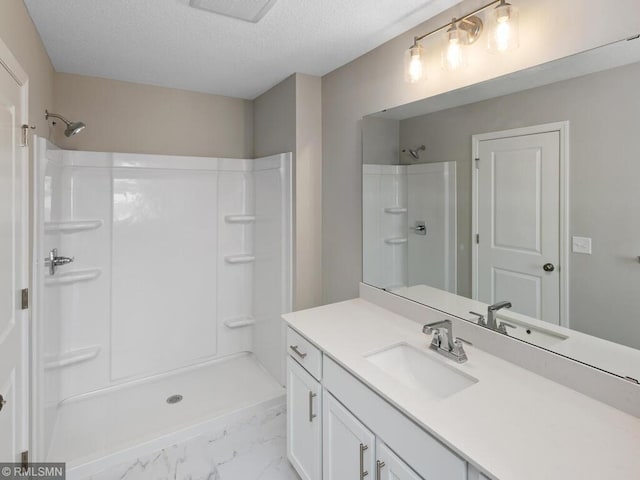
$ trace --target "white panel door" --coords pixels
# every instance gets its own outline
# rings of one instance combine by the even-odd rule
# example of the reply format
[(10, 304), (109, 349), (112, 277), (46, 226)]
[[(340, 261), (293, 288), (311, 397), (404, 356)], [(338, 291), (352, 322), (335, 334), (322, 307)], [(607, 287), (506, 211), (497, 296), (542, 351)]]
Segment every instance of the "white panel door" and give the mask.
[(422, 480), (422, 478), (417, 474), (404, 462), (397, 456), (382, 442), (378, 440), (376, 448), (376, 473), (375, 480)]
[(375, 465), (375, 436), (328, 392), (324, 389), (323, 394), (323, 480), (339, 480), (373, 478)]
[(300, 476), (304, 480), (321, 480), (322, 456), (322, 412), (320, 407), (321, 401), (321, 385), (294, 360), (288, 357), (287, 362), (287, 452), (288, 458)]
[(560, 317), (560, 134), (556, 131), (479, 141), (479, 160), (477, 182), (477, 211), (479, 242), (477, 249), (477, 299), (486, 303), (508, 300), (514, 305), (511, 310), (558, 325)]
[(26, 385), (26, 314), (21, 310), (20, 293), (27, 280), (25, 269), (26, 241), (24, 214), (26, 210), (25, 194), (26, 148), (21, 146), (22, 88), (0, 63), (0, 396), (0, 462), (20, 461), (20, 451), (24, 449), (27, 410)]

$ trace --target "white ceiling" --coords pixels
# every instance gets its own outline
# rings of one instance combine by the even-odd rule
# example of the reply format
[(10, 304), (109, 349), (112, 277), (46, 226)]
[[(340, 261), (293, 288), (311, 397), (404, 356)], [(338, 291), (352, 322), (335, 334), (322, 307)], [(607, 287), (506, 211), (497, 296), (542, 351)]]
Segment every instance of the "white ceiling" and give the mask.
[(252, 99), (295, 72), (321, 76), (348, 62), (459, 2), (455, 0), (280, 0), (257, 25), (188, 7), (189, 0), (24, 0), (57, 71), (80, 74), (244, 98)]

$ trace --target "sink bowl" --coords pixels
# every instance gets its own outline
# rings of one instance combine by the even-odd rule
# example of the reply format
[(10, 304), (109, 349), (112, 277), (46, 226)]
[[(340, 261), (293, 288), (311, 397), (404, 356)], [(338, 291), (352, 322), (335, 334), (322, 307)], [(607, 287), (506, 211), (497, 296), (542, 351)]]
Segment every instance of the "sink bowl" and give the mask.
[[(516, 328), (507, 328), (507, 332), (508, 336), (522, 340), (536, 345), (540, 347), (551, 347), (567, 339), (568, 337), (550, 330), (538, 327), (509, 318), (504, 320)], [(500, 323), (500, 319), (498, 319), (498, 323)]]
[(443, 399), (475, 384), (478, 380), (435, 358), (425, 350), (424, 352), (410, 345), (402, 343), (392, 346), (384, 350), (364, 356), (368, 361), (407, 387), (418, 390), (434, 398)]

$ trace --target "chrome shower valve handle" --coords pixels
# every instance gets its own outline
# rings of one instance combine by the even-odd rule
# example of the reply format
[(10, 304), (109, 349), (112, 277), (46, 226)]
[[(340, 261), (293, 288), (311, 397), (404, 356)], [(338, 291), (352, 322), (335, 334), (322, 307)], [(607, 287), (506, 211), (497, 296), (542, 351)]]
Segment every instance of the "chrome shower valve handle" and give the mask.
[(58, 256), (56, 247), (49, 252), (49, 256), (45, 260), (44, 265), (49, 268), (49, 274), (53, 276), (55, 274), (57, 267), (61, 266), (66, 265), (74, 261), (74, 257), (70, 257)]

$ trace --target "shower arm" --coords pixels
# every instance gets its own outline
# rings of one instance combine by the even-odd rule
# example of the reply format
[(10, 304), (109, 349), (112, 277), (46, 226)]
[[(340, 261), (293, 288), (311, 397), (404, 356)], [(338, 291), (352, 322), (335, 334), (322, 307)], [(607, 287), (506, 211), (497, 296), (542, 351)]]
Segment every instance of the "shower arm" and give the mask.
[(53, 113), (49, 113), (48, 110), (45, 110), (45, 118), (47, 121), (50, 117), (53, 118), (57, 118), (61, 120), (68, 126), (72, 125), (70, 124), (72, 123), (62, 116), (58, 114)]

